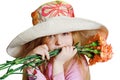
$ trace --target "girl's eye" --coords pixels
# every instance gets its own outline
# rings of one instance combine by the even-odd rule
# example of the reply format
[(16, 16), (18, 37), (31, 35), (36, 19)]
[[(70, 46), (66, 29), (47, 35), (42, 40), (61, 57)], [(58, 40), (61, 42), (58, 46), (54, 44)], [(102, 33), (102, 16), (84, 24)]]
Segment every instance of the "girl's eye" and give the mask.
[(55, 37), (53, 36), (55, 35), (51, 35), (47, 37), (52, 38)]
[(67, 35), (70, 33), (63, 33), (62, 35), (66, 36)]

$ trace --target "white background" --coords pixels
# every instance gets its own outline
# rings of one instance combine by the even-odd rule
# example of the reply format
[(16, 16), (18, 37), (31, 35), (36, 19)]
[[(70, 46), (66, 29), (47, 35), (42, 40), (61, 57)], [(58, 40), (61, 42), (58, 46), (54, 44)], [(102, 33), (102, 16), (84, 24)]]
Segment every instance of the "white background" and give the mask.
[[(119, 0), (63, 0), (73, 5), (75, 16), (78, 17), (79, 17), (91, 20), (104, 24), (108, 29), (109, 30), (108, 43), (111, 43), (113, 47), (113, 51), (114, 53), (113, 57), (110, 61), (103, 63), (99, 63), (93, 66), (90, 66), (91, 78), (91, 80), (120, 80), (119, 74), (120, 70), (120, 50), (119, 52), (120, 44), (120, 29), (119, 31), (120, 23), (120, 4)], [(11, 60), (15, 59), (11, 57), (6, 53), (6, 48), (13, 38), (23, 31), (27, 29), (32, 26), (32, 22), (31, 13), (32, 12), (36, 9), (42, 4), (48, 1), (52, 1), (50, 0), (0, 0), (0, 64), (4, 63), (7, 60)], [(21, 80), (21, 75), (11, 75), (5, 80)], [(5, 74), (5, 71), (0, 71), (0, 75), (1, 77), (4, 72)]]

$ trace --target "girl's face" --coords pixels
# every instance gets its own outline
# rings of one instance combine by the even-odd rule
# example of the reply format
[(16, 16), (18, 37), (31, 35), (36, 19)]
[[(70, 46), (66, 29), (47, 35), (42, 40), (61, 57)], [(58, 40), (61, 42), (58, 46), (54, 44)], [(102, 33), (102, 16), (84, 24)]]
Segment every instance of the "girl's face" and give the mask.
[(52, 50), (64, 47), (65, 46), (72, 46), (73, 42), (72, 33), (68, 32), (70, 33), (65, 33), (53, 35), (47, 36), (44, 41), (45, 41), (45, 45), (46, 43), (47, 45), (50, 51), (51, 50)]

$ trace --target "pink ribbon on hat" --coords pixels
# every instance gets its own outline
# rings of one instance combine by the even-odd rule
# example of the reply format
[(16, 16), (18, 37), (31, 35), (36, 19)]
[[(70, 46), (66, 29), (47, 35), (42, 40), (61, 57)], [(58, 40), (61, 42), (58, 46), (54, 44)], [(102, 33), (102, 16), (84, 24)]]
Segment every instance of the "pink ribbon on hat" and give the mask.
[(63, 15), (61, 16), (67, 16), (74, 17), (74, 13), (72, 8), (71, 5), (67, 4), (63, 4), (63, 2), (61, 2), (57, 4), (55, 3), (47, 4), (42, 7), (41, 11), (41, 15), (45, 17), (47, 16), (52, 17)]

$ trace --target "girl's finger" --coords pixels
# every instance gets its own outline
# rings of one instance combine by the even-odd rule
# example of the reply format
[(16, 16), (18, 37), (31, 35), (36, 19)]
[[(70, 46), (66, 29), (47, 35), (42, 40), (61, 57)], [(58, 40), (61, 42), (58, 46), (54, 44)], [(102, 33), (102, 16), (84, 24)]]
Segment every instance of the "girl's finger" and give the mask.
[(42, 47), (44, 49), (48, 51), (48, 47), (45, 43)]
[(50, 59), (49, 52), (45, 50), (44, 53), (45, 53), (45, 57), (49, 60)]
[(73, 50), (73, 54), (76, 54), (77, 53), (77, 49), (76, 48)]
[(45, 54), (41, 55), (43, 60), (45, 60), (45, 55), (43, 55)]
[(49, 61), (50, 57), (49, 52), (46, 52), (46, 57)]

